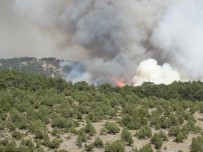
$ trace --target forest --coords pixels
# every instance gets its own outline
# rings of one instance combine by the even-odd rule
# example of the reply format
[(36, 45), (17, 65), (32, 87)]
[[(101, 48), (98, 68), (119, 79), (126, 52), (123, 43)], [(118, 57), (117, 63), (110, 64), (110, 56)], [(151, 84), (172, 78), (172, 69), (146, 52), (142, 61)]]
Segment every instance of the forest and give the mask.
[(68, 82), (61, 78), (53, 78), (9, 70), (0, 70), (0, 152), (72, 152), (92, 151), (105, 152), (165, 152), (203, 152), (203, 82), (175, 82), (169, 85), (157, 85), (147, 82), (141, 86), (135, 87), (131, 85), (127, 85), (123, 87), (115, 87), (109, 84), (105, 84), (97, 86), (89, 85), (85, 82), (74, 83)]

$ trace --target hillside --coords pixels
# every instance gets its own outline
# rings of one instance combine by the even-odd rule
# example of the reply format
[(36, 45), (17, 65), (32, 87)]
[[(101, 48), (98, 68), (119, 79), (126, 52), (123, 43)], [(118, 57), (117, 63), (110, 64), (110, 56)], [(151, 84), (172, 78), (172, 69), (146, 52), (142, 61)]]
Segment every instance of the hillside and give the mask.
[(6, 69), (15, 70), (19, 71), (32, 73), (44, 76), (53, 77), (59, 77), (63, 75), (64, 69), (60, 67), (60, 62), (63, 61), (55, 58), (45, 58), (39, 59), (32, 57), (23, 57), (19, 58), (3, 59), (0, 59), (0, 69)]
[[(172, 152), (203, 152), (203, 98), (202, 94), (203, 88), (203, 82), (184, 83), (177, 82), (168, 86), (162, 85), (155, 85), (148, 83), (140, 87), (126, 86), (122, 88), (112, 86), (108, 84), (101, 85), (96, 87), (88, 85), (84, 82), (74, 84), (67, 82), (60, 78), (49, 78), (25, 73), (3, 70), (0, 74), (0, 152), (30, 152), (34, 151), (41, 152), (80, 152), (84, 151), (107, 152), (151, 152), (155, 151)], [(192, 92), (194, 89), (196, 93)]]

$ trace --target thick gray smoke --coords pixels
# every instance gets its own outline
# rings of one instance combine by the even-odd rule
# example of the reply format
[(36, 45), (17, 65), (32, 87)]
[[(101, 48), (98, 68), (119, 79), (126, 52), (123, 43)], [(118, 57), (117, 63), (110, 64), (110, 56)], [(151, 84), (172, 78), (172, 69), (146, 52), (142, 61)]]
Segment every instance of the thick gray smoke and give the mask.
[[(150, 81), (156, 83), (170, 83), (176, 80), (199, 80), (203, 79), (203, 73), (199, 69), (203, 62), (201, 59), (201, 54), (203, 57), (203, 47), (201, 43), (203, 39), (203, 3), (199, 0), (108, 0), (6, 0), (0, 0), (0, 17), (6, 20), (0, 23), (0, 32), (5, 35), (0, 34), (0, 51), (3, 57), (10, 57), (11, 55), (26, 56), (34, 55), (38, 57), (45, 56), (52, 56), (61, 57), (66, 59), (82, 61), (83, 65), (67, 62), (60, 65), (69, 67), (69, 72), (65, 75), (67, 79), (76, 82), (84, 80), (90, 83), (98, 84), (106, 82), (110, 82), (117, 79), (126, 83), (133, 83), (137, 85), (146, 81)], [(147, 66), (154, 62), (153, 66)], [(146, 68), (155, 68), (150, 70)], [(156, 78), (152, 77), (156, 74)], [(169, 77), (170, 74), (174, 76)]]

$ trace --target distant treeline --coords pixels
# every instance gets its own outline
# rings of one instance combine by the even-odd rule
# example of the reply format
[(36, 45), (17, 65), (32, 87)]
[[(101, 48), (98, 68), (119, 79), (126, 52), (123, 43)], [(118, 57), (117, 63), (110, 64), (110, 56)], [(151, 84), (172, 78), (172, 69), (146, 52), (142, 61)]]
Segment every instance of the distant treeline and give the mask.
[(26, 72), (34, 74), (36, 73), (36, 74), (49, 77), (53, 75), (56, 77), (60, 77), (61, 75), (60, 69), (61, 70), (59, 63), (64, 60), (60, 60), (55, 58), (45, 58), (39, 59), (32, 57), (20, 57), (20, 58), (2, 59), (0, 59), (0, 70), (14, 70), (22, 72)]
[(49, 78), (32, 74), (19, 72), (15, 71), (5, 70), (1, 70), (0, 73), (0, 89), (15, 88), (17, 88), (23, 90), (28, 90), (35, 91), (41, 89), (48, 89), (52, 88), (56, 89), (59, 93), (64, 91), (65, 90), (71, 90), (75, 89), (80, 91), (83, 90), (98, 91), (101, 93), (107, 93), (111, 92), (118, 93), (122, 95), (130, 94), (134, 94), (141, 98), (148, 97), (153, 97), (162, 98), (168, 100), (173, 99), (184, 100), (199, 101), (203, 101), (203, 82), (198, 81), (194, 82), (175, 82), (169, 85), (159, 84), (161, 85), (156, 85), (152, 83), (145, 83), (141, 86), (136, 87), (128, 85), (124, 87), (120, 88), (121, 87), (114, 87), (109, 84), (105, 84), (97, 86), (89, 85), (85, 82), (81, 82), (74, 84), (70, 82), (66, 82), (64, 79), (60, 78)]

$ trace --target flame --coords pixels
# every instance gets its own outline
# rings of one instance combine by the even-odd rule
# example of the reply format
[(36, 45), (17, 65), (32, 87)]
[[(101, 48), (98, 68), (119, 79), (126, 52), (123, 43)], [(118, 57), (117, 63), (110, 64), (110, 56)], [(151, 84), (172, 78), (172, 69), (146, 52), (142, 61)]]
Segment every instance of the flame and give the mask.
[(112, 80), (116, 86), (120, 87), (124, 87), (126, 85), (124, 81), (122, 80), (120, 80), (114, 77), (112, 77)]

